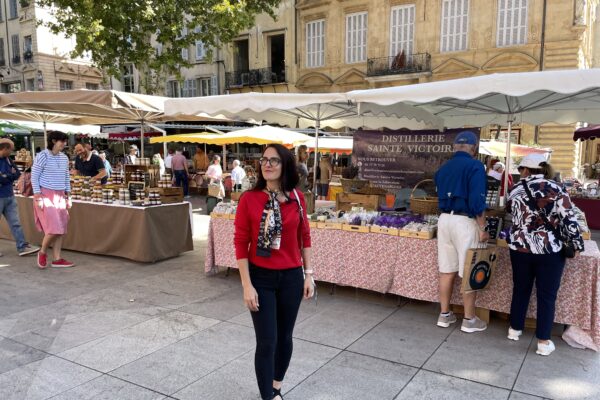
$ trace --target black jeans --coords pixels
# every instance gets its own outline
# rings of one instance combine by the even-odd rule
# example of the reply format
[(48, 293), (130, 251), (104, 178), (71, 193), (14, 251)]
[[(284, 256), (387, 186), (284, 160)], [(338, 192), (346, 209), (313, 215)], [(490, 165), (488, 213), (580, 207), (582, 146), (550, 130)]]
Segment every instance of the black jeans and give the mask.
[(283, 270), (272, 270), (251, 265), (249, 269), (251, 281), (258, 294), (259, 311), (251, 313), (256, 336), (255, 370), (258, 384), (262, 399), (273, 399), (273, 380), (282, 381), (288, 368), (291, 359), (293, 348), (293, 342), (292, 338), (294, 326), (302, 298), (304, 281), (301, 267)]
[(559, 253), (551, 254), (540, 254), (522, 253), (511, 250), (510, 254), (513, 273), (513, 292), (510, 316), (510, 322), (512, 329), (523, 330), (527, 311), (535, 279), (537, 294), (537, 313), (536, 336), (539, 340), (550, 340), (555, 313), (555, 305), (565, 263), (565, 257)]

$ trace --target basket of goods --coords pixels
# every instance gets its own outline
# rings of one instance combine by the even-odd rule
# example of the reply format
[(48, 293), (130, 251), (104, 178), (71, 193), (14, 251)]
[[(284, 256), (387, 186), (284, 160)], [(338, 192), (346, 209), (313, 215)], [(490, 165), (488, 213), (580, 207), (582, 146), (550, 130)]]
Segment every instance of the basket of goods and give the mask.
[(386, 195), (387, 191), (384, 189), (373, 186), (370, 184), (356, 191), (357, 194), (376, 195)]
[(410, 208), (413, 213), (428, 215), (431, 214), (439, 214), (438, 201), (437, 196), (430, 196), (426, 194), (423, 196), (419, 196), (415, 195), (415, 192), (419, 186), (425, 183), (433, 183), (433, 179), (428, 179), (420, 181), (416, 184), (411, 193), (410, 198)]

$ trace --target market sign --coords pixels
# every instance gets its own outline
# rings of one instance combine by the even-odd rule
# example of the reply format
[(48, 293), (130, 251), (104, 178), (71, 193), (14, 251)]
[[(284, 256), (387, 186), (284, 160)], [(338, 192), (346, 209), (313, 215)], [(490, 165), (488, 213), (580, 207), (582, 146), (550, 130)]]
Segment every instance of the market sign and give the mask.
[[(382, 188), (394, 193), (403, 188), (412, 188), (419, 182), (425, 179), (431, 179), (439, 167), (453, 155), (453, 142), (458, 133), (467, 129), (449, 129), (442, 132), (435, 130), (427, 130), (411, 131), (407, 130), (393, 131), (358, 131), (354, 132), (353, 160), (359, 167), (359, 178), (371, 181), (374, 186)], [(480, 133), (479, 128), (468, 128), (473, 132), (479, 137)]]

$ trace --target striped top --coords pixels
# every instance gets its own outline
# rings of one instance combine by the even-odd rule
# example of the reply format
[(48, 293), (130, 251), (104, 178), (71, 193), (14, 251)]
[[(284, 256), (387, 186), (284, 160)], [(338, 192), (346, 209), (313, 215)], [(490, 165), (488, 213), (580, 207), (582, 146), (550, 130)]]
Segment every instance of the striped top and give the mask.
[(37, 155), (33, 164), (31, 174), (31, 181), (34, 194), (41, 194), (41, 188), (51, 189), (53, 190), (69, 192), (71, 191), (70, 185), (69, 160), (67, 156), (62, 152), (56, 155), (52, 154), (51, 150), (45, 150)]

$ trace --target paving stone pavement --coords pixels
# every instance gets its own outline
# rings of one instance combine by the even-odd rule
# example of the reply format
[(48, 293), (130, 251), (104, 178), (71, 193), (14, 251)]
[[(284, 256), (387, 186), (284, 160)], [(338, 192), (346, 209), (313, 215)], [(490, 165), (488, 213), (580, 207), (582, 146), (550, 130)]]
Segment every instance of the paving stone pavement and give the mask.
[[(250, 318), (241, 301), (241, 288), (237, 272), (208, 277), (202, 272), (208, 219), (202, 215), (202, 205), (194, 201), (195, 251), (155, 264), (139, 264), (120, 259), (67, 252), (67, 257), (78, 263), (76, 268), (65, 270), (37, 270), (34, 257), (18, 258), (12, 241), (0, 241), (0, 330), (0, 399), (118, 400), (159, 399), (259, 399), (253, 368), (254, 335)], [(373, 399), (600, 399), (600, 354), (571, 348), (556, 336), (557, 352), (547, 359), (535, 355), (534, 334), (528, 330), (518, 343), (505, 340), (506, 322), (495, 318), (486, 332), (471, 335), (460, 332), (456, 325), (448, 329), (436, 328), (437, 306), (348, 288), (337, 288), (332, 296), (330, 285), (321, 284), (318, 304), (303, 302), (295, 333), (295, 350), (283, 389), (286, 400)]]

